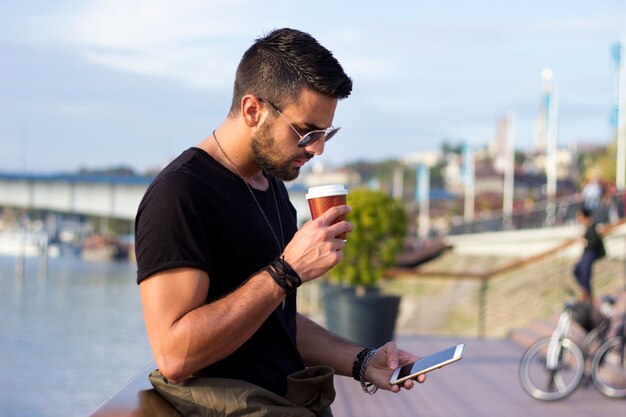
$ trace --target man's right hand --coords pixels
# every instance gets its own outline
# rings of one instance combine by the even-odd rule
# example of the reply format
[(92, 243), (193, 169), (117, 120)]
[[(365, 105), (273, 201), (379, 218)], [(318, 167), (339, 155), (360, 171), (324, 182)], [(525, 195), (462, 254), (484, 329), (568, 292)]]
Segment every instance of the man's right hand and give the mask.
[(334, 206), (317, 218), (306, 223), (295, 234), (283, 253), (285, 259), (299, 275), (303, 282), (315, 279), (321, 276), (341, 261), (343, 254), (342, 250), (346, 244), (346, 240), (337, 238), (337, 236), (352, 230), (352, 225), (349, 221), (345, 220), (332, 224), (336, 218), (347, 215), (351, 210), (348, 205)]

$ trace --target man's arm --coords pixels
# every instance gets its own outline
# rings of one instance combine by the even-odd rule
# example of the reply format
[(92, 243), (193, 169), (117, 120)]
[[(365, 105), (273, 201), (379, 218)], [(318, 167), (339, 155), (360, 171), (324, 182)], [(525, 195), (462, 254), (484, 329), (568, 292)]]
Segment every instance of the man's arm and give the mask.
[(209, 278), (205, 271), (188, 268), (179, 268), (158, 273), (141, 282), (140, 289), (145, 323), (150, 344), (158, 367), (165, 377), (173, 382), (180, 382), (191, 374), (229, 355), (251, 337), (264, 321), (286, 296), (284, 290), (277, 285), (267, 272), (262, 272), (252, 277), (244, 284), (228, 296), (211, 303), (205, 304), (209, 286)]
[[(298, 349), (307, 366), (318, 365), (324, 365), (331, 366), (338, 375), (352, 377), (352, 367), (357, 355), (364, 347), (340, 337), (325, 329), (303, 315), (298, 314), (297, 321), (298, 328), (297, 339)], [(390, 342), (379, 348), (368, 364), (365, 373), (365, 380), (374, 384), (379, 388), (395, 392), (399, 392), (401, 388), (410, 389), (415, 385), (413, 380), (406, 381), (402, 386), (389, 384), (392, 373), (398, 366), (406, 364), (418, 359), (418, 357), (397, 348), (394, 342)], [(417, 380), (420, 383), (425, 381), (426, 375), (420, 375)]]
[(338, 375), (348, 376), (352, 376), (352, 365), (357, 355), (363, 348), (363, 347), (340, 337), (325, 329), (302, 314), (298, 313), (297, 318), (297, 343), (298, 349), (307, 366), (322, 365), (331, 366)]

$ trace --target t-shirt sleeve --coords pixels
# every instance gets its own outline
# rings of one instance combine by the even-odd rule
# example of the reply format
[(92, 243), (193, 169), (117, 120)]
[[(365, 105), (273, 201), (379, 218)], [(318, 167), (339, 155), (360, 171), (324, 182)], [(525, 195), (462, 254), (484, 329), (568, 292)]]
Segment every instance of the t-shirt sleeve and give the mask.
[(198, 268), (210, 272), (210, 261), (207, 257), (208, 238), (211, 234), (212, 221), (210, 205), (203, 201), (198, 201), (200, 193), (193, 189), (199, 185), (182, 173), (174, 171), (156, 179), (148, 189), (138, 208), (135, 230), (137, 267), (137, 283), (162, 270), (184, 267)]

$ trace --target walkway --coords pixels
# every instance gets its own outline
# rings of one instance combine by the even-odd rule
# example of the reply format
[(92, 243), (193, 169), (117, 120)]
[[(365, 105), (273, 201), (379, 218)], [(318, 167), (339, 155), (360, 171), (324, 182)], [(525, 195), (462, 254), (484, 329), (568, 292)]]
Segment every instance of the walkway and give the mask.
[[(592, 386), (579, 388), (568, 398), (562, 401), (547, 403), (536, 400), (525, 393), (518, 380), (518, 363), (525, 349), (507, 340), (488, 340), (413, 336), (399, 337), (399, 345), (417, 354), (424, 355), (460, 342), (467, 343), (464, 357), (460, 362), (430, 373), (426, 382), (400, 394), (380, 391), (372, 396), (363, 393), (359, 384), (350, 378), (336, 377), (337, 398), (333, 406), (334, 417), (399, 417), (418, 416), (439, 417), (580, 417), (594, 415), (623, 415), (626, 404), (626, 400), (617, 400), (604, 397)], [(175, 416), (151, 390), (146, 374), (142, 373), (119, 392), (91, 417), (118, 417), (122, 416), (145, 417), (166, 417)]]
[(518, 377), (518, 364), (524, 351), (522, 347), (507, 340), (449, 339), (438, 337), (411, 336), (399, 338), (399, 344), (418, 354), (424, 355), (460, 342), (466, 343), (465, 356), (460, 362), (430, 373), (426, 382), (410, 391), (395, 394), (380, 391), (371, 397), (363, 392), (355, 381), (345, 378), (336, 378), (337, 398), (333, 407), (335, 417), (351, 416), (358, 417), (408, 416), (451, 417), (461, 416), (472, 417), (568, 417), (610, 415), (623, 415), (626, 401), (606, 398), (592, 386), (578, 388), (570, 397), (558, 402), (541, 402), (529, 396), (520, 385)]

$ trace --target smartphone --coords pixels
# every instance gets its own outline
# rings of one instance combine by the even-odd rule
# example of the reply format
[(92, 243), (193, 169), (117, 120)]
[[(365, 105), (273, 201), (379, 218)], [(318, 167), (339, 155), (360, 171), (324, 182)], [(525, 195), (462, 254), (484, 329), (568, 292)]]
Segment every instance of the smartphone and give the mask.
[(457, 361), (461, 359), (464, 351), (464, 344), (460, 344), (432, 354), (409, 364), (401, 366), (394, 371), (390, 380), (390, 384), (397, 384), (409, 379), (412, 379), (421, 374), (426, 373)]

